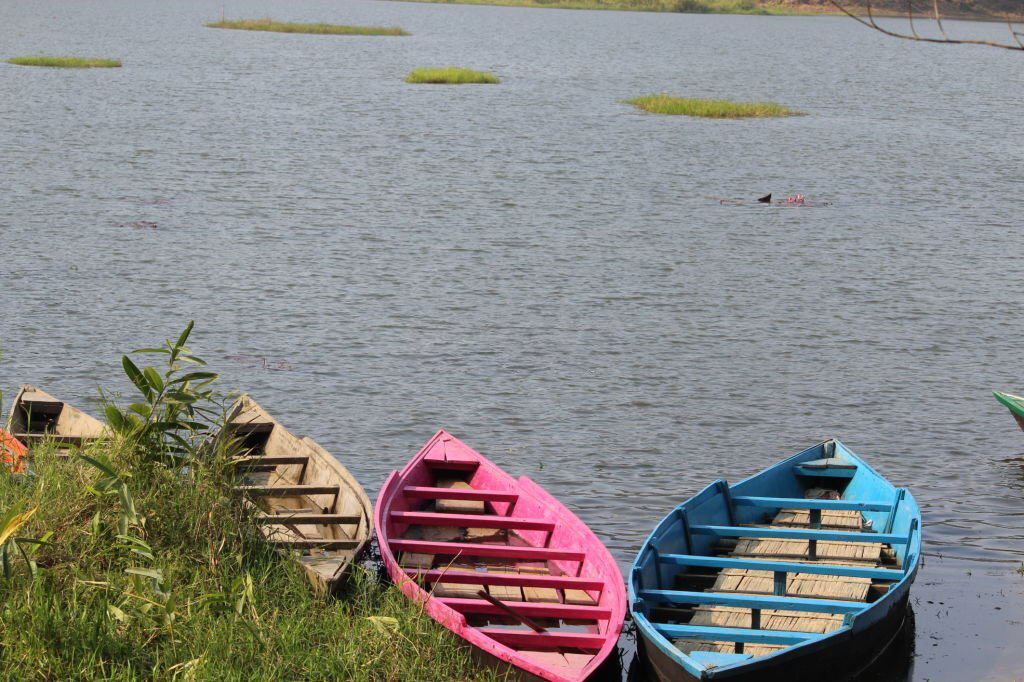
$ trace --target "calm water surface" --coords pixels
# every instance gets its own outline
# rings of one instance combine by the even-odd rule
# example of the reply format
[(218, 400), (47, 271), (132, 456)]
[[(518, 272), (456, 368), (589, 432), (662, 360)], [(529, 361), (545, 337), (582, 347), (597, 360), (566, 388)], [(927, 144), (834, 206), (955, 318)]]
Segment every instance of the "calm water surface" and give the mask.
[[(119, 70), (44, 70), (0, 64), (0, 184), (2, 388), (29, 381), (96, 412), (96, 385), (123, 390), (118, 354), (174, 334), (195, 317), (195, 350), (223, 373), (225, 388), (244, 388), (298, 433), (312, 435), (345, 462), (373, 495), (391, 469), (402, 465), (439, 426), (449, 429), (511, 472), (532, 476), (588, 522), (626, 567), (651, 526), (674, 505), (719, 476), (737, 480), (827, 437), (836, 436), (919, 499), (925, 514), (926, 562), (914, 590), (915, 638), (895, 654), (901, 677), (917, 680), (1024, 679), (1024, 578), (1016, 572), (1024, 556), (1024, 437), (988, 391), (1022, 388), (1022, 209), (1024, 58), (1009, 52), (912, 44), (884, 38), (843, 18), (778, 18), (578, 12), (364, 2), (6, 1), (0, 3), (1, 56), (42, 53), (111, 56), (125, 60)], [(694, 96), (776, 100), (810, 113), (806, 117), (757, 121), (718, 121), (647, 116), (620, 101), (659, 90)], [(205, 29), (223, 10), (227, 16), (402, 25), (411, 38), (300, 36)], [(505, 80), (499, 87), (409, 86), (401, 81), (412, 67), (450, 64), (493, 70)], [(721, 204), (719, 199), (752, 197), (803, 193), (820, 205), (797, 208)]]

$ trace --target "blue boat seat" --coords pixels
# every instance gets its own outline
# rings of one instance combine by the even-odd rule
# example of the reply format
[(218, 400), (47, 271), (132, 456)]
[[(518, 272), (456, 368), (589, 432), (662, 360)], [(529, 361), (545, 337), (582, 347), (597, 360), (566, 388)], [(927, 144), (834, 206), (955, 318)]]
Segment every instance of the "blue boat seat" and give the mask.
[(796, 475), (803, 476), (841, 478), (850, 479), (857, 473), (858, 466), (854, 463), (841, 457), (832, 457), (808, 461), (793, 465), (793, 470)]

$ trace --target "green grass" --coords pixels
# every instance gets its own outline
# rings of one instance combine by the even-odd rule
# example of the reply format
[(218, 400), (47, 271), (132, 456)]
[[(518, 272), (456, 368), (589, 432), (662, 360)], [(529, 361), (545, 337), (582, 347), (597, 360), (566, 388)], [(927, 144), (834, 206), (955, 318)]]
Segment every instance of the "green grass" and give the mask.
[(320, 23), (308, 23), (280, 22), (267, 18), (247, 20), (223, 20), (206, 24), (207, 27), (215, 28), (292, 33), (332, 35), (404, 36), (409, 35), (406, 31), (397, 27), (373, 27), (340, 25)]
[(122, 67), (122, 62), (116, 59), (98, 58), (66, 57), (36, 56), (25, 56), (6, 59), (7, 63), (20, 65), (68, 68), (105, 68)]
[(409, 83), (455, 84), (493, 84), (500, 83), (499, 79), (489, 72), (483, 72), (457, 67), (447, 67), (443, 68), (417, 68), (406, 77), (405, 81)]
[[(47, 445), (36, 449), (32, 476), (11, 476), (0, 466), (0, 515), (14, 508), (38, 510), (15, 534), (23, 538), (39, 538), (52, 531), (48, 545), (37, 550), (38, 575), (33, 579), (19, 553), (12, 554), (10, 578), (0, 575), (0, 681), (25, 680), (215, 680), (219, 681), (280, 680), (395, 682), (406, 680), (498, 680), (503, 678), (474, 664), (468, 646), (428, 617), (395, 588), (378, 583), (373, 573), (356, 566), (338, 599), (316, 598), (298, 566), (267, 548), (216, 461), (196, 462), (183, 472), (153, 461), (137, 448), (116, 444), (89, 445), (89, 456), (107, 456), (127, 484), (140, 520), (127, 533), (144, 538), (154, 559), (129, 549), (117, 524), (124, 504), (118, 495), (105, 492), (98, 470), (78, 459), (60, 460)], [(124, 570), (139, 566), (161, 572), (159, 581)]]
[(803, 115), (803, 113), (772, 102), (736, 102), (729, 100), (696, 99), (675, 97), (663, 94), (654, 94), (627, 100), (627, 103), (645, 111), (658, 114), (679, 115), (713, 118), (758, 118)]

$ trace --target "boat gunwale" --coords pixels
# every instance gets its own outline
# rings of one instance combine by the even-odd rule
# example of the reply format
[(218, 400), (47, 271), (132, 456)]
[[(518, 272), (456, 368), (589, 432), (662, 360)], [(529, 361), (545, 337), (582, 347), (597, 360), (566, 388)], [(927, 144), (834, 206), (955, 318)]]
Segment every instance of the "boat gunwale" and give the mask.
[[(569, 509), (543, 488), (526, 476), (516, 478), (480, 453), (441, 428), (426, 443), (402, 469), (392, 471), (380, 491), (375, 508), (375, 526), (381, 555), (392, 581), (412, 600), (421, 604), (434, 620), (481, 650), (529, 673), (554, 682), (577, 682), (585, 679), (605, 662), (618, 643), (626, 612), (626, 598), (624, 581), (613, 578), (622, 574), (616, 561), (594, 532)], [(600, 633), (605, 639), (600, 649), (593, 652), (592, 660), (572, 678), (523, 656), (520, 651), (491, 638), (479, 628), (469, 625), (465, 615), (436, 598), (402, 568), (391, 550), (388, 522), (393, 501), (399, 498), (407, 484), (407, 477), (419, 468), (437, 441), (445, 437), (456, 440), (477, 456), (481, 466), (488, 466), (507, 480), (509, 487), (519, 495), (531, 497), (558, 524), (570, 524), (593, 539), (593, 547), (605, 550), (599, 554), (588, 550), (586, 561), (603, 563), (609, 577), (603, 578), (602, 599), (606, 594), (611, 616), (606, 620), (605, 632)]]
[[(904, 599), (917, 574), (920, 564), (922, 534), (920, 509), (910, 490), (904, 489), (903, 504), (912, 504), (914, 510), (905, 559), (910, 559), (910, 565), (903, 567), (902, 576), (890, 585), (888, 591), (874, 602), (869, 603), (849, 622), (837, 629), (814, 638), (770, 653), (708, 668), (678, 648), (666, 637), (659, 632), (645, 614), (636, 609), (637, 601), (643, 601), (637, 594), (637, 578), (640, 562), (666, 525), (674, 521), (679, 511), (696, 506), (722, 493), (720, 480), (711, 483), (669, 511), (647, 536), (634, 558), (627, 581), (629, 609), (639, 632), (646, 641), (658, 647), (662, 653), (697, 679), (705, 680), (731, 676), (745, 672), (745, 668), (752, 672), (761, 666), (799, 657), (836, 644), (842, 639), (857, 634), (857, 620), (869, 613), (887, 612), (895, 603)], [(824, 444), (835, 443), (834, 457), (840, 452), (865, 469), (895, 492), (898, 488), (860, 457), (845, 447), (838, 439), (832, 438), (805, 449), (728, 486), (730, 491), (775, 469), (797, 464), (813, 457)], [(910, 548), (916, 541), (917, 551), (911, 553)], [(879, 619), (865, 627), (878, 624)]]

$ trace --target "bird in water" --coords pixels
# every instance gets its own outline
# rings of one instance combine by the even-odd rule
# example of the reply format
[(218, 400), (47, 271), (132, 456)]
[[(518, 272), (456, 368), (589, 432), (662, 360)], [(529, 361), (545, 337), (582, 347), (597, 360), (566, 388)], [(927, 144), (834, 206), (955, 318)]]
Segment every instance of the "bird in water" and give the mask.
[(772, 201), (772, 193), (770, 193), (757, 199), (758, 203), (769, 203), (769, 205)]

